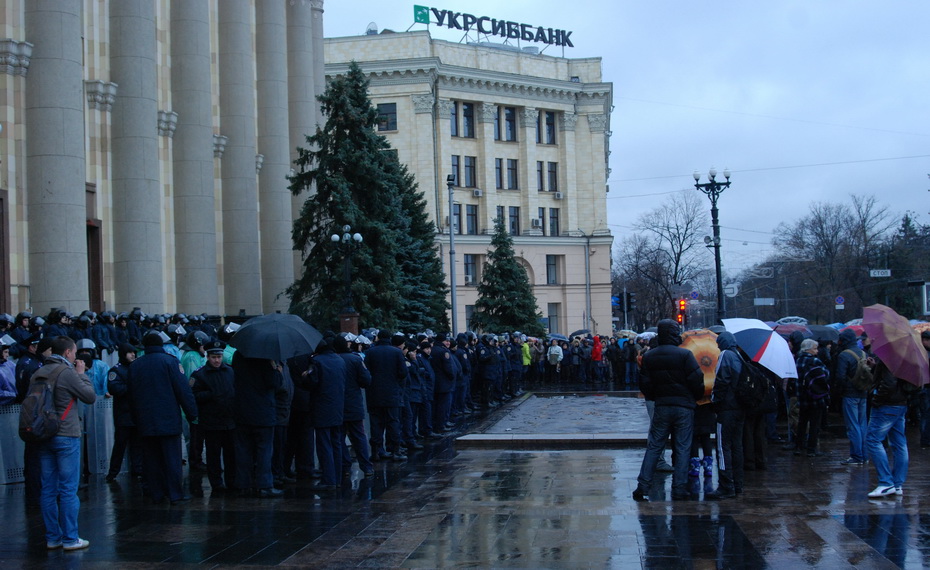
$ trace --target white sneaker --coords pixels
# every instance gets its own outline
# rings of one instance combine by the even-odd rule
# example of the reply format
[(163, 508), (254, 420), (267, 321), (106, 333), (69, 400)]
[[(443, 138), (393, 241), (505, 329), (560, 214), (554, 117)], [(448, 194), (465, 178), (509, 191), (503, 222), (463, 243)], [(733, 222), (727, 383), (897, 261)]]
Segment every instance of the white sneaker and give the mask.
[(63, 545), (63, 551), (71, 551), (83, 549), (88, 548), (90, 544), (86, 539), (78, 538), (74, 543), (68, 543)]
[(896, 486), (895, 489), (895, 495), (899, 496), (903, 496), (903, 491), (902, 487), (898, 486)]
[(868, 497), (873, 498), (885, 497), (893, 495), (896, 493), (896, 489), (893, 485), (889, 486), (878, 485), (872, 492), (868, 493)]

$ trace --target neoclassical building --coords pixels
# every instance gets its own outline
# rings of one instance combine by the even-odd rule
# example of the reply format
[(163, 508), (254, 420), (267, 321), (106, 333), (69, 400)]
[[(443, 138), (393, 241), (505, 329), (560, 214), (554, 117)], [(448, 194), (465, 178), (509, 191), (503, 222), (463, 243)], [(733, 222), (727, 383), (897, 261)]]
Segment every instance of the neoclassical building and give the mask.
[(0, 251), (0, 311), (15, 313), (25, 308), (44, 315), (51, 307), (125, 310), (138, 306), (148, 313), (171, 311), (217, 314), (256, 314), (288, 307), (281, 293), (293, 280), (298, 261), (292, 249), (291, 226), (294, 202), (286, 179), (295, 149), (321, 118), (315, 95), (323, 90), (323, 0), (4, 0), (0, 6)]
[[(612, 84), (602, 80), (600, 58), (575, 59), (537, 54), (535, 49), (488, 44), (453, 43), (432, 38), (428, 31), (384, 32), (358, 36), (325, 39), (325, 70), (327, 79), (344, 74), (353, 59), (370, 76), (370, 97), (380, 112), (379, 131), (389, 139), (399, 158), (416, 177), (438, 229), (437, 244), (449, 271), (449, 243), (454, 241), (457, 322), (463, 330), (472, 314), (495, 219), (501, 216), (513, 237), (515, 252), (528, 273), (541, 311), (551, 332), (568, 334), (579, 328), (601, 333), (611, 332), (610, 271), (612, 237), (608, 228), (606, 202)], [(451, 175), (453, 197), (450, 204), (447, 181)]]

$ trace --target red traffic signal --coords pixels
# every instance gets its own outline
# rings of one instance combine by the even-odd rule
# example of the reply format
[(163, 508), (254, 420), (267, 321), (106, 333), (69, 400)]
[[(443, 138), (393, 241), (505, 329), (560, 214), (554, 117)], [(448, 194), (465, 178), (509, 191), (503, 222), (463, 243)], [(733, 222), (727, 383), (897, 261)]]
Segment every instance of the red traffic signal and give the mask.
[(684, 315), (681, 313), (680, 312), (677, 316), (677, 321), (679, 324), (683, 324)]
[(681, 298), (678, 302), (678, 308), (679, 312), (683, 312), (686, 311), (687, 305), (687, 304), (686, 300), (682, 299)]

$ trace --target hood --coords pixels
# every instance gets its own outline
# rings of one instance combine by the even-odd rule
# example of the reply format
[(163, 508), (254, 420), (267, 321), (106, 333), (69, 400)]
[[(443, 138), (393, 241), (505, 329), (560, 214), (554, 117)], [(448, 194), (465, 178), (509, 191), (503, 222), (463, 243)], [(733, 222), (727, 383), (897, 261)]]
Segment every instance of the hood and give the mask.
[(805, 337), (800, 331), (796, 330), (791, 332), (788, 339), (791, 343), (793, 350), (798, 351)]
[(717, 345), (720, 350), (733, 350), (737, 348), (737, 343), (735, 337), (732, 332), (724, 331), (719, 334), (716, 339)]
[(669, 319), (663, 319), (658, 322), (657, 327), (657, 334), (656, 336), (658, 345), (673, 345), (677, 346), (681, 344), (682, 340), (680, 334), (680, 326), (676, 321)]
[(841, 351), (856, 345), (858, 338), (853, 330), (848, 329), (840, 332), (838, 342), (838, 349)]

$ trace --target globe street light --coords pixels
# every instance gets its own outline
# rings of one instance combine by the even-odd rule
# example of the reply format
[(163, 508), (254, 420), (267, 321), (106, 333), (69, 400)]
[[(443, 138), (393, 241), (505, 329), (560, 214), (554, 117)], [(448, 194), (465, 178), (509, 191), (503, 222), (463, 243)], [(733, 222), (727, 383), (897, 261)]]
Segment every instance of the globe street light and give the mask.
[(357, 328), (358, 316), (353, 306), (353, 301), (351, 289), (351, 258), (354, 251), (363, 242), (363, 236), (359, 233), (351, 233), (351, 226), (345, 224), (342, 229), (342, 235), (334, 234), (331, 237), (331, 241), (341, 247), (344, 251), (344, 295), (343, 308), (340, 317), (340, 321), (342, 332), (352, 332), (357, 335)]
[(717, 318), (719, 322), (725, 317), (720, 250), (720, 231), (719, 227), (717, 201), (722, 191), (730, 186), (730, 171), (725, 168), (723, 172), (726, 182), (720, 182), (716, 181), (717, 170), (712, 166), (708, 173), (708, 182), (700, 183), (701, 174), (695, 170), (693, 176), (695, 180), (695, 188), (707, 195), (711, 202), (711, 207), (713, 239), (705, 238), (706, 247), (713, 247), (715, 258), (717, 306)]

